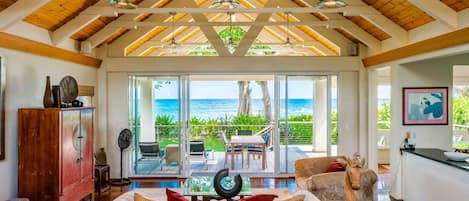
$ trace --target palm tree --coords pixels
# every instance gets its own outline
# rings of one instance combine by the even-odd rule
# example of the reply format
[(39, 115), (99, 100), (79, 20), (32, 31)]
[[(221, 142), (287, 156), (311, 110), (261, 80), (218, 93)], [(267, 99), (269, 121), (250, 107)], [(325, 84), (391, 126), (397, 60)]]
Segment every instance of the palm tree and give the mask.
[(261, 88), (263, 97), (262, 95), (262, 97), (264, 108), (264, 116), (266, 120), (266, 125), (271, 123), (272, 119), (272, 109), (270, 96), (267, 84), (267, 81), (256, 81), (256, 82)]
[(238, 81), (239, 93), (239, 99), (238, 112), (237, 114), (238, 116), (243, 115), (251, 115), (252, 113), (252, 100), (251, 95), (250, 82), (248, 81)]

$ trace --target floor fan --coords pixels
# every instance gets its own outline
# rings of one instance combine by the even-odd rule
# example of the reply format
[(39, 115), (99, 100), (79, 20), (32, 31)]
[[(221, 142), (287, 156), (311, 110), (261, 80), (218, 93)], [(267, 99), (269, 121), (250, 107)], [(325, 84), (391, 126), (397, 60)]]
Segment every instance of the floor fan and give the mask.
[(118, 179), (112, 179), (112, 180), (111, 184), (117, 186), (129, 185), (130, 183), (130, 179), (126, 178), (123, 177), (123, 151), (129, 147), (131, 143), (132, 139), (132, 132), (128, 129), (123, 129), (120, 133), (118, 139), (118, 145), (120, 149), (120, 178)]

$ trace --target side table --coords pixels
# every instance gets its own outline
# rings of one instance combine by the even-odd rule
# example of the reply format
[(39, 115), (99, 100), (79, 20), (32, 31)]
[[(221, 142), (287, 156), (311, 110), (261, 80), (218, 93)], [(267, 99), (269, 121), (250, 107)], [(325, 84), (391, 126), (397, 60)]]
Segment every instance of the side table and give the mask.
[(101, 195), (101, 193), (109, 191), (111, 187), (110, 182), (110, 166), (108, 165), (95, 165), (95, 169), (94, 167), (95, 173), (95, 192), (98, 192), (98, 197), (102, 196)]

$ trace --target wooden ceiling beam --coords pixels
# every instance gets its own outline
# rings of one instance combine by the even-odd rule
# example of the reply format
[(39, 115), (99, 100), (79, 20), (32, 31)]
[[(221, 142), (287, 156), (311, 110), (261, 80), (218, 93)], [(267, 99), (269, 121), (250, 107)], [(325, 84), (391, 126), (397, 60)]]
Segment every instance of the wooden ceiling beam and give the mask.
[(0, 31), (4, 31), (4, 30), (20, 21), (27, 16), (47, 3), (50, 0), (19, 0), (1, 12), (0, 13)]
[[(107, 26), (114, 27), (132, 29), (136, 27), (139, 28), (147, 27), (166, 26), (172, 26), (173, 24), (170, 22), (144, 22), (124, 21), (120, 21)], [(334, 28), (340, 27), (343, 23), (349, 20), (342, 20), (320, 21), (309, 20), (307, 21), (290, 22), (290, 25), (295, 26), (305, 25), (306, 26), (314, 26)], [(264, 22), (256, 21), (252, 21), (248, 22), (232, 22), (232, 26), (283, 26), (287, 25), (286, 21), (271, 22), (269, 21)], [(199, 22), (187, 21), (185, 22), (176, 22), (173, 26), (198, 26), (196, 27), (203, 26), (229, 26), (229, 22)], [(269, 14), (263, 14), (266, 15), (271, 15)]]
[[(109, 46), (109, 56), (126, 56), (126, 48), (132, 44), (136, 42), (141, 38), (155, 30), (158, 27), (140, 27), (142, 28), (133, 29), (129, 31), (111, 44)], [(144, 21), (157, 21), (155, 22), (167, 21), (171, 19), (169, 12), (165, 14), (152, 15)], [(170, 2), (164, 7), (172, 8), (184, 7), (186, 0), (174, 0)]]
[[(77, 16), (53, 32), (51, 34), (51, 39), (53, 44), (56, 45), (60, 44), (62, 42), (91, 23), (97, 19), (102, 16), (99, 14), (84, 14), (85, 11), (92, 8), (93, 6), (89, 7), (84, 11), (82, 12)], [(101, 0), (96, 4), (99, 5), (107, 4), (108, 0)]]
[[(280, 26), (264, 26), (265, 33), (261, 31), (258, 35), (258, 37), (263, 43), (268, 42), (275, 43), (271, 40), (266, 39), (270, 38), (276, 39), (276, 46), (285, 42), (286, 33), (286, 29), (282, 30)], [(281, 49), (290, 49), (296, 52), (300, 51), (307, 55), (317, 56), (323, 56), (327, 55), (321, 52), (322, 51), (317, 51), (318, 47), (327, 51), (327, 47), (320, 43), (316, 43), (317, 47), (312, 48), (308, 48), (286, 47)], [(305, 42), (307, 38), (312, 39), (312, 38), (301, 30), (293, 26), (290, 30), (291, 42), (295, 43), (300, 42), (300, 43)], [(244, 13), (240, 16), (246, 17), (245, 21), (251, 21), (255, 19), (252, 15), (248, 13)], [(280, 20), (281, 18), (277, 13), (271, 16), (275, 20)], [(254, 1), (250, 1), (256, 6), (260, 7), (261, 5), (256, 4)], [(315, 48), (315, 51), (311, 50)], [(330, 49), (329, 52), (333, 52)], [(248, 49), (252, 46), (251, 44)], [(320, 55), (318, 53), (318, 52), (322, 54)], [(335, 55), (334, 53), (331, 54)]]
[[(130, 52), (129, 56), (139, 56), (149, 49), (155, 45), (150, 45), (152, 44), (159, 43), (160, 45), (163, 43), (161, 43), (163, 39), (169, 36), (170, 37), (173, 31), (174, 30), (168, 29), (166, 29), (160, 33), (150, 40), (146, 42), (139, 47), (131, 53)], [(198, 27), (193, 26), (195, 27), (191, 27), (188, 29), (184, 30), (180, 33), (176, 30), (174, 31), (176, 35), (181, 34), (189, 33), (197, 29)], [(193, 18), (189, 15), (187, 15), (180, 19), (182, 21), (186, 21), (193, 22)], [(221, 14), (209, 14), (212, 16), (209, 16), (210, 20), (210, 21), (219, 18)], [(178, 38), (176, 38), (176, 41), (179, 42)]]
[[(182, 7), (176, 8), (147, 8), (125, 9), (116, 9), (112, 7), (106, 6), (107, 7), (93, 7), (93, 10), (87, 11), (86, 14), (100, 14), (104, 16), (114, 16), (116, 12), (120, 14), (134, 14), (143, 13), (158, 14), (162, 14), (170, 12), (185, 13), (193, 14), (216, 13), (222, 13), (227, 11), (214, 8), (187, 8)], [(238, 8), (230, 9), (230, 12), (239, 13), (285, 13), (283, 12), (302, 13), (306, 14), (313, 13), (321, 12), (330, 13), (337, 13), (346, 12), (352, 15), (358, 15), (364, 11), (362, 11), (364, 7), (358, 6), (349, 6), (341, 8), (329, 9), (325, 10), (314, 7), (306, 8), (292, 6), (292, 7), (266, 8)]]
[[(246, 55), (246, 54), (252, 45), (252, 44), (256, 39), (262, 30), (263, 30), (264, 26), (251, 26), (241, 41), (236, 49), (233, 54), (233, 56), (242, 56)], [(256, 17), (255, 22), (268, 22), (272, 14), (270, 13), (261, 13)], [(277, 5), (275, 0), (267, 0), (267, 2), (264, 7), (268, 8), (273, 7)]]
[(98, 59), (92, 57), (86, 56), (70, 51), (55, 47), (50, 45), (27, 39), (6, 33), (0, 31), (0, 47), (16, 50), (28, 53), (52, 58), (66, 61), (88, 66), (98, 68), (100, 67), (102, 61)]
[[(369, 11), (368, 12), (360, 14), (360, 16), (367, 20), (369, 22), (393, 37), (394, 38), (398, 40), (401, 45), (406, 44), (408, 41), (408, 32), (400, 26), (382, 14), (373, 7), (369, 5), (365, 10)], [(348, 3), (356, 5), (365, 6), (367, 6), (362, 0), (348, 0)], [(311, 3), (311, 0), (302, 0), (308, 2), (306, 3)], [(369, 12), (369, 13), (374, 12), (376, 13), (374, 14), (365, 14)], [(346, 13), (344, 13), (345, 16), (350, 16)]]
[(455, 11), (439, 0), (408, 0), (408, 1), (434, 18), (437, 19), (442, 22), (449, 26), (450, 28), (454, 29), (458, 28), (458, 15), (456, 11)]
[(79, 15), (66, 24), (62, 26), (58, 29), (55, 31), (51, 33), (51, 40), (54, 45), (57, 45), (64, 41), (75, 33), (79, 31), (100, 17), (99, 15)]
[[(357, 25), (350, 21), (346, 21), (338, 25), (343, 29), (365, 44), (371, 49), (375, 52), (379, 52), (381, 49), (381, 41), (380, 41), (367, 32), (362, 29)], [(347, 19), (343, 16), (339, 14), (335, 13), (327, 13), (323, 11), (328, 9), (322, 9), (324, 10), (319, 12), (330, 20), (345, 20)], [(315, 5), (317, 1), (315, 0), (302, 0), (306, 3), (310, 6), (311, 6)]]
[[(230, 56), (232, 55), (227, 48), (226, 48), (224, 43), (217, 33), (213, 27), (208, 27), (202, 26), (200, 28), (214, 48), (218, 53), (219, 56)], [(208, 22), (208, 20), (204, 14), (200, 13), (193, 13), (191, 14), (195, 22)], [(195, 2), (191, 1), (188, 1), (187, 4), (189, 8), (196, 8), (198, 7)]]
[[(324, 44), (323, 44), (320, 42), (318, 42), (314, 47), (319, 53), (320, 51), (321, 56), (337, 56), (337, 53), (330, 49)], [(293, 27), (290, 27), (290, 32), (294, 34), (303, 39), (304, 40), (299, 43), (303, 43), (303, 41), (307, 41), (316, 40), (306, 33), (299, 29), (295, 26), (291, 26)], [(274, 15), (273, 18), (275, 20), (284, 20), (278, 15)], [(285, 28), (287, 27), (282, 27), (286, 29), (285, 30), (284, 32), (285, 32), (289, 31)], [(279, 28), (281, 27), (277, 27), (275, 28)], [(297, 45), (302, 45), (300, 44), (299, 44)]]
[(368, 57), (362, 60), (365, 67), (368, 67), (381, 64), (408, 57), (420, 54), (438, 50), (455, 46), (469, 43), (469, 27), (446, 34), (442, 35), (405, 46), (382, 53), (374, 56)]
[[(351, 41), (343, 36), (343, 35), (332, 29), (329, 29), (325, 27), (317, 27), (307, 26), (310, 27), (313, 32), (324, 39), (331, 44), (335, 45), (340, 51), (340, 55), (346, 55), (347, 53), (348, 46), (350, 45)], [(317, 18), (310, 14), (296, 13), (291, 14), (296, 18), (301, 21), (305, 21), (314, 20), (319, 21)], [(289, 7), (298, 6), (297, 4), (291, 1), (279, 1), (279, 5), (282, 7)]]
[[(90, 42), (92, 48), (96, 47), (105, 41), (111, 36), (116, 33), (120, 31), (122, 28), (121, 26), (117, 26), (117, 24), (123, 21), (136, 21), (134, 20), (143, 14), (138, 15), (136, 14), (134, 15), (124, 15), (113, 21), (96, 33), (88, 38), (87, 41)], [(155, 7), (159, 5), (162, 1), (163, 0), (145, 0), (139, 4), (139, 7)]]

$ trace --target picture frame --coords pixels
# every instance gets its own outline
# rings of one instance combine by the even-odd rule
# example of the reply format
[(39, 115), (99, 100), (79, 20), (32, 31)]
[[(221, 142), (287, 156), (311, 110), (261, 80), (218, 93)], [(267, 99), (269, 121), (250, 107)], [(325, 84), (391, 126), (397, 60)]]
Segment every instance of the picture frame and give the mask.
[(6, 150), (5, 145), (6, 147), (5, 139), (6, 141), (5, 132), (5, 126), (6, 128), (5, 121), (5, 99), (6, 79), (6, 75), (5, 58), (4, 56), (0, 54), (0, 160), (5, 160), (6, 156)]
[(403, 125), (448, 125), (448, 87), (408, 87), (403, 89)]

